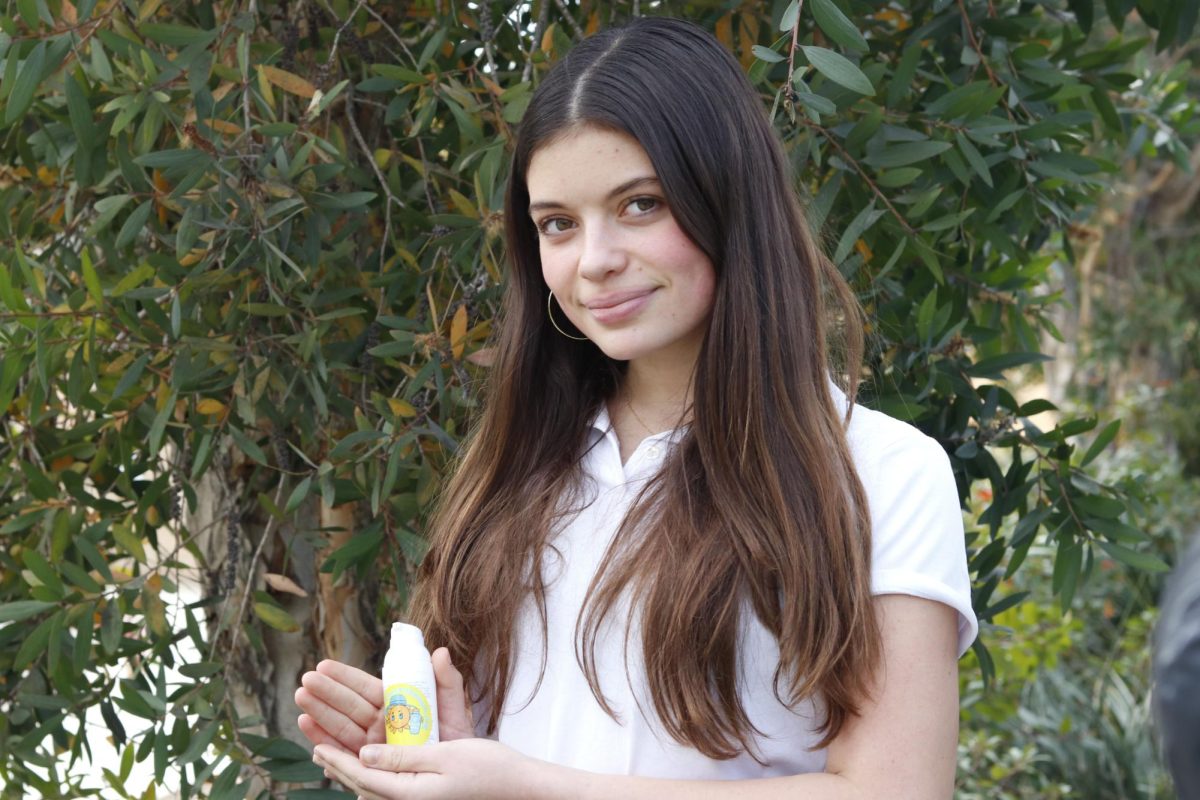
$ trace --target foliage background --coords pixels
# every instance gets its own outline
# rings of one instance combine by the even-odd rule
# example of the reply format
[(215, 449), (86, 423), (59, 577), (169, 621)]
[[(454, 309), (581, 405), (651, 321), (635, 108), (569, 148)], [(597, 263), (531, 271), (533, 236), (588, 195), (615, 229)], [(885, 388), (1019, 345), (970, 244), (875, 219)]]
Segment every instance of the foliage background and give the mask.
[[(1189, 51), (1198, 0), (1029, 2), (998, 0), (811, 0), (801, 3), (401, 3), (248, 0), (247, 4), (9, 0), (0, 19), (0, 324), (0, 776), (6, 796), (336, 797), (298, 744), (290, 697), (299, 673), (326, 655), (368, 665), (378, 658), (380, 621), (402, 613), (412, 569), (423, 553), (422, 521), (480, 394), (503, 267), (501, 201), (512, 135), (538, 77), (585, 32), (640, 13), (685, 16), (710, 29), (741, 58), (788, 147), (815, 226), (872, 317), (866, 403), (918, 424), (951, 452), (968, 520), (967, 544), (983, 636), (964, 666), (964, 792), (1071, 793), (1103, 762), (1152, 797), (1167, 792), (1150, 737), (1130, 738), (1148, 692), (1142, 655), (1158, 581), (1178, 542), (1178, 521), (1158, 498), (1196, 471), (1186, 425), (1145, 435), (1181, 458), (1141, 457), (1117, 421), (1128, 393), (1106, 394), (1108, 360), (1171, 316), (1143, 302), (1100, 304), (1128, 329), (1063, 314), (1097, 295), (1094, 274), (1161, 288), (1164, 304), (1197, 287), (1192, 271), (1155, 282), (1135, 256), (1108, 266), (1090, 248), (1138, 216), (1105, 201), (1142, 169), (1185, 171), (1200, 131)], [(1101, 376), (1079, 397), (1058, 384), (1018, 392), (1052, 353)], [(1097, 631), (1082, 622), (1116, 596), (1120, 623)], [(1056, 708), (1091, 732), (1092, 739), (1067, 748)], [(87, 729), (102, 724), (119, 757), (97, 758)], [(1108, 652), (1094, 689), (1081, 684), (1077, 667)], [(1185, 264), (1194, 236), (1171, 238), (1171, 263)], [(1174, 354), (1194, 353), (1194, 324)], [(1170, 388), (1196, 375), (1190, 361)], [(1105, 208), (1127, 222), (1106, 226)]]

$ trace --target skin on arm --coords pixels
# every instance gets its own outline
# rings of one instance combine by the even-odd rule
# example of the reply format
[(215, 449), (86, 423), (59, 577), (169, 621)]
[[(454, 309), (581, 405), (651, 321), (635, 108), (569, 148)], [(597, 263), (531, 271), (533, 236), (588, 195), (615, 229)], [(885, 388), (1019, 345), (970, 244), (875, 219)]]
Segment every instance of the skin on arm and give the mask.
[(953, 797), (958, 727), (957, 638), (956, 613), (946, 605), (905, 595), (885, 595), (875, 601), (881, 624), (884, 658), (873, 695), (830, 746), (825, 773), (742, 781), (685, 781), (596, 774), (534, 760), (492, 740), (471, 739), (421, 747), (385, 747), (362, 750), (362, 761), (348, 752), (320, 744), (313, 757), (329, 775), (366, 798), (385, 800), (437, 798), (605, 798), (705, 800), (800, 798), (807, 800), (938, 800)]

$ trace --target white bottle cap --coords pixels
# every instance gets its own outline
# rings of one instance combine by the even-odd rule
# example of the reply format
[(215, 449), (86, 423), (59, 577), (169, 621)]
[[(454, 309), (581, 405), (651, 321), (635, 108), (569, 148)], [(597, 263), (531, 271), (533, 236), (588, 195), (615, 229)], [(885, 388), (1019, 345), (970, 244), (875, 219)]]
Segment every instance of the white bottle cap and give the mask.
[(416, 626), (400, 622), (395, 622), (392, 626), (390, 647), (416, 646), (424, 648), (423, 632)]

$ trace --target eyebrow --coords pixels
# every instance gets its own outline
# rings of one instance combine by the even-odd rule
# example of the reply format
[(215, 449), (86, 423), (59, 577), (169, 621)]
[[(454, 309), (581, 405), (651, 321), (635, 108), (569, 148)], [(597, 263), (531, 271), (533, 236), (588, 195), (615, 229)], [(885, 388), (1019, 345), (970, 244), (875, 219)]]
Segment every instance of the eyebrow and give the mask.
[[(659, 182), (656, 176), (640, 176), (620, 184), (609, 192), (606, 199), (610, 200), (617, 196), (642, 185), (651, 183), (658, 184)], [(565, 204), (559, 201), (550, 200), (531, 203), (529, 207), (529, 214), (542, 210), (567, 208)]]

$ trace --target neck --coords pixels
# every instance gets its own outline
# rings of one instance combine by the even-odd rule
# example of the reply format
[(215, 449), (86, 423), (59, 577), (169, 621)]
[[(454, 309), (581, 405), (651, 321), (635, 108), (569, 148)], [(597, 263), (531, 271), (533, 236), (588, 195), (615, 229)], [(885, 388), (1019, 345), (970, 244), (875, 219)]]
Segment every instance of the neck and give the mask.
[(629, 363), (621, 391), (625, 402), (630, 405), (639, 421), (653, 433), (672, 429), (687, 421), (692, 397), (692, 375), (695, 361), (675, 360), (670, 362), (649, 364), (644, 361), (633, 361)]

